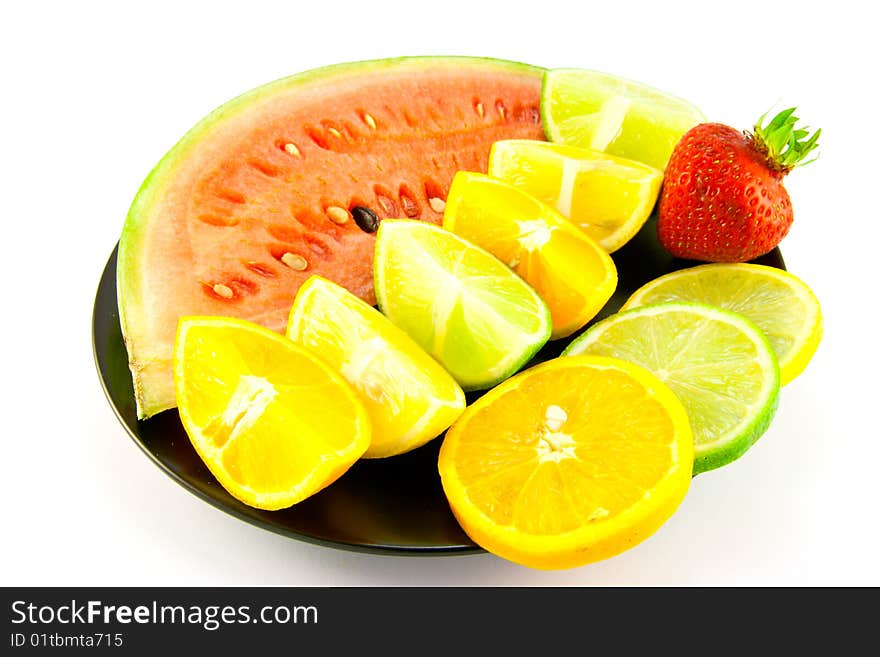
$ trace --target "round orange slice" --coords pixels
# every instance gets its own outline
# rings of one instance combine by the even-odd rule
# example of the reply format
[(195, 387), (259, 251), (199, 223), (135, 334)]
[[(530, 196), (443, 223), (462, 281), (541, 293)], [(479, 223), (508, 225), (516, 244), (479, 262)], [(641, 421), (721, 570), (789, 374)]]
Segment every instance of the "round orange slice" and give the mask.
[(348, 383), (320, 360), (285, 337), (247, 321), (223, 317), (183, 317), (178, 324), (174, 358), (174, 371), (177, 403), (182, 423), (196, 451), (217, 480), (233, 497), (250, 506), (270, 510), (286, 508), (314, 494), (337, 479), (368, 449), (372, 428), (366, 410)]
[(447, 433), (440, 451), (439, 466), (442, 484), (452, 510), (465, 532), (480, 546), (502, 558), (533, 568), (549, 569), (570, 568), (614, 556), (652, 535), (672, 514), (688, 491), (693, 464), (693, 440), (686, 412), (670, 389), (646, 369), (621, 360), (594, 355), (553, 359), (510, 378), (472, 404)]

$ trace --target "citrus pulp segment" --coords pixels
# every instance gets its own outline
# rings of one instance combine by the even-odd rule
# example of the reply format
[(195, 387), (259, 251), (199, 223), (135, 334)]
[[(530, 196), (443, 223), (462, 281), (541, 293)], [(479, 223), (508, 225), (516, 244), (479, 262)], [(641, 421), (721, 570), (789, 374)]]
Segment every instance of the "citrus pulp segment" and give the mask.
[(597, 314), (612, 295), (617, 284), (617, 269), (611, 257), (581, 230), (550, 207), (533, 196), (513, 186), (480, 173), (458, 172), (453, 179), (447, 199), (443, 222), (444, 227), (489, 251), (509, 266), (536, 290), (549, 307), (553, 326), (551, 339), (565, 337), (582, 327)]
[(441, 448), (438, 465), (444, 491), (461, 526), (475, 542), (496, 555), (527, 566), (545, 569), (574, 567), (616, 555), (651, 535), (673, 513), (688, 490), (692, 472), (693, 441), (685, 409), (668, 387), (644, 368), (616, 359), (588, 356), (554, 359), (531, 368), (500, 384), (471, 405), (448, 431)]
[(220, 317), (183, 317), (179, 322), (174, 355), (174, 378), (180, 419), (195, 449), (215, 478), (231, 495), (247, 505), (270, 510), (288, 507), (314, 494), (337, 479), (364, 453), (370, 442), (370, 422), (365, 409), (348, 383), (324, 363), (280, 334), (243, 320)]
[(638, 161), (659, 169), (664, 169), (677, 142), (686, 131), (705, 120), (704, 115), (691, 103), (640, 83), (596, 71), (577, 69), (555, 69), (545, 72), (542, 89), (541, 113), (546, 135), (551, 141), (583, 147)]
[(641, 229), (654, 208), (663, 178), (662, 171), (642, 163), (575, 146), (530, 140), (511, 140), (496, 141), (489, 152), (488, 174), (526, 191), (552, 207), (579, 227), (609, 253), (619, 249)]
[(668, 302), (641, 307), (615, 314), (589, 328), (566, 348), (563, 355), (590, 354), (620, 358), (641, 365), (654, 373), (671, 388), (687, 410), (694, 436), (695, 446), (694, 474), (720, 467), (740, 457), (767, 429), (775, 413), (779, 398), (780, 379), (778, 363), (767, 338), (753, 323), (741, 315), (705, 304)]
[(781, 384), (786, 385), (803, 371), (817, 350), (823, 331), (822, 313), (818, 299), (803, 281), (789, 272), (773, 267), (748, 263), (701, 265), (673, 272), (652, 280), (634, 292), (622, 309), (668, 301), (700, 302), (721, 307), (741, 314), (753, 321), (766, 335), (778, 359), (781, 375)]
[(364, 456), (369, 458), (386, 457), (406, 452), (422, 445), (446, 430), (465, 408), (465, 398), (462, 389), (446, 371), (405, 333), (374, 308), (344, 288), (319, 276), (313, 276), (306, 281), (297, 293), (287, 327), (288, 337), (317, 355), (345, 378), (359, 394), (372, 422), (372, 440)]
[(374, 263), (376, 297), (381, 311), (449, 371), (465, 390), (485, 389), (508, 377), (522, 367), (549, 338), (551, 327), (549, 311), (537, 292), (491, 254), (468, 241), (438, 226), (411, 220), (383, 220), (378, 231)]

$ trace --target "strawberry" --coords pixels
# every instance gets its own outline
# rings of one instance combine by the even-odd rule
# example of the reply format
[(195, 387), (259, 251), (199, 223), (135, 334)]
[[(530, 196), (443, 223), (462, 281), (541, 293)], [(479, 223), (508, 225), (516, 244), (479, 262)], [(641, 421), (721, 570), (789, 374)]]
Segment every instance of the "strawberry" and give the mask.
[(666, 169), (659, 205), (657, 229), (660, 243), (676, 257), (719, 262), (740, 262), (750, 260), (771, 251), (787, 234), (794, 218), (789, 196), (781, 181), (795, 166), (806, 164), (804, 157), (816, 148), (821, 129), (810, 136), (806, 129), (796, 129), (795, 107), (779, 112), (766, 127), (762, 116), (751, 132), (741, 132), (720, 123), (700, 123), (684, 135), (674, 149)]

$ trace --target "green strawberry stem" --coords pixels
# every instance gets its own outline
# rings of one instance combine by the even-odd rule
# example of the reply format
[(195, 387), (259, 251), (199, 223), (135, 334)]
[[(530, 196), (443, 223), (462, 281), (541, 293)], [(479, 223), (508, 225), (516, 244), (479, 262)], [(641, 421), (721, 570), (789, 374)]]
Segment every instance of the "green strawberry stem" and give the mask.
[(799, 119), (793, 114), (796, 108), (789, 108), (780, 112), (765, 126), (763, 125), (766, 114), (762, 115), (755, 125), (753, 133), (745, 133), (756, 149), (766, 157), (770, 167), (784, 175), (796, 167), (815, 161), (816, 157), (805, 161), (806, 156), (817, 148), (821, 129), (816, 130), (811, 136), (807, 128), (794, 128)]

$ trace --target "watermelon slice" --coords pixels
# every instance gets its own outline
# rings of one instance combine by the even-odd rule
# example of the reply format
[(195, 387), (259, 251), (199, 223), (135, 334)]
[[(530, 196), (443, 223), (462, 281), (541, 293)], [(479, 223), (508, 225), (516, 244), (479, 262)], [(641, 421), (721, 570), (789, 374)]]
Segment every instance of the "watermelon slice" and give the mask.
[(129, 356), (139, 419), (175, 406), (172, 366), (173, 346), (178, 317), (192, 314), (236, 316), (282, 332), (297, 289), (310, 275), (319, 274), (342, 285), (372, 304), (375, 300), (371, 281), (375, 220), (390, 217), (416, 218), (440, 224), (447, 190), (456, 170), (486, 171), (490, 145), (500, 139), (521, 138), (544, 139), (539, 110), (542, 69), (516, 63), (486, 59), (429, 57), (385, 60), (340, 65), (306, 72), (259, 87), (221, 106), (195, 126), (153, 169), (133, 201), (119, 243), (117, 288), (121, 325)]

